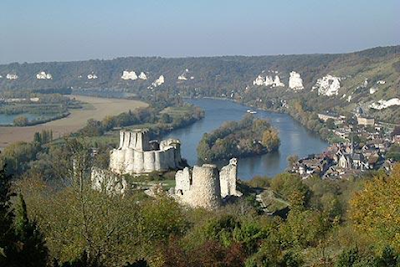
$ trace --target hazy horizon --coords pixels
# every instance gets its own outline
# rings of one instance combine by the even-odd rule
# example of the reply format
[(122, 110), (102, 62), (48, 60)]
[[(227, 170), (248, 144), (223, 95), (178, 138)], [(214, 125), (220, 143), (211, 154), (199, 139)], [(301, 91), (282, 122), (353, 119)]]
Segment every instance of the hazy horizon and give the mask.
[(340, 0), (330, 1), (305, 0), (301, 1), (234, 1), (181, 1), (177, 0), (130, 1), (124, 0), (116, 2), (106, 1), (80, 1), (74, 0), (63, 2), (44, 0), (32, 2), (26, 0), (18, 1), (5, 0), (0, 3), (0, 31), (2, 35), (0, 42), (0, 64), (31, 62), (72, 61), (95, 59), (111, 59), (119, 57), (155, 57), (174, 58), (224, 56), (248, 56), (306, 54), (325, 54), (348, 53), (381, 46), (400, 45), (400, 21), (395, 12), (400, 9), (400, 2), (395, 0), (380, 1), (376, 0), (366, 1), (359, 0), (349, 1)]

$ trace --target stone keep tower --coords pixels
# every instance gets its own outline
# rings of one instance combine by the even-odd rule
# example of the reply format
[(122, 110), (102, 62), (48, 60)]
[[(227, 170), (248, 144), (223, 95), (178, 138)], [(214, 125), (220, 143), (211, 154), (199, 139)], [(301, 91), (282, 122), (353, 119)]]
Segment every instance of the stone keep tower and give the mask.
[(129, 148), (140, 151), (148, 151), (149, 149), (149, 133), (148, 129), (136, 129), (132, 131), (120, 131), (120, 144), (118, 149), (125, 149)]
[(216, 165), (209, 164), (205, 164), (202, 166), (194, 166), (191, 174), (188, 167), (181, 171), (178, 171), (176, 175), (176, 185), (175, 191), (177, 196), (180, 201), (192, 207), (202, 207), (208, 209), (215, 209), (219, 207), (221, 203), (221, 194), (219, 180), (219, 174)]
[(182, 162), (180, 150), (180, 141), (175, 139), (164, 140), (152, 150), (149, 140), (149, 131), (146, 129), (139, 129), (131, 131), (120, 131), (120, 144), (117, 149), (113, 149), (110, 153), (110, 171), (120, 174), (138, 174), (149, 173), (155, 171), (165, 171), (171, 169), (178, 169)]

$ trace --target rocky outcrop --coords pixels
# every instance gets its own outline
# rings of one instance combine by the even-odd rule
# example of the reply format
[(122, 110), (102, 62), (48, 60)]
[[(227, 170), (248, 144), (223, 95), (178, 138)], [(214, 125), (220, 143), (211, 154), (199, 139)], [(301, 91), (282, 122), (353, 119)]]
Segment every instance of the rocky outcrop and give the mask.
[(87, 74), (87, 78), (90, 80), (93, 80), (98, 78), (98, 76), (96, 74), (92, 73), (88, 75)]
[(108, 194), (120, 194), (124, 195), (128, 189), (128, 184), (124, 178), (111, 172), (111, 171), (93, 167), (91, 171), (91, 183), (92, 189), (99, 191), (105, 192)]
[(36, 73), (36, 78), (39, 80), (50, 80), (52, 79), (52, 75), (49, 73), (47, 73), (43, 71), (39, 72), (37, 75)]
[(143, 72), (141, 72), (138, 77), (139, 79), (146, 80), (148, 79), (146, 74)]
[[(264, 77), (260, 75), (253, 81), (253, 85), (261, 86), (280, 87), (284, 87), (285, 85), (286, 84), (282, 83), (278, 75), (275, 75), (274, 79), (272, 75), (268, 75)], [(276, 73), (275, 71), (274, 73)]]
[(301, 78), (300, 74), (294, 71), (292, 71), (291, 73), (290, 71), (289, 84), (289, 88), (295, 90), (300, 90), (304, 89), (303, 82), (302, 78)]
[(328, 75), (324, 77), (317, 80), (316, 84), (312, 87), (313, 90), (317, 89), (318, 91), (318, 95), (332, 96), (337, 95), (339, 94), (339, 90), (341, 87), (340, 80), (342, 80), (338, 77), (337, 77), (330, 75)]
[(400, 99), (398, 98), (391, 98), (393, 99), (386, 100), (382, 100), (382, 99), (375, 103), (372, 103), (370, 106), (371, 110), (372, 109), (380, 110), (385, 109), (392, 106), (399, 106), (400, 104)]
[(163, 84), (164, 84), (165, 80), (164, 76), (162, 75), (157, 79), (152, 83), (153, 88), (154, 87), (157, 87)]
[(180, 75), (179, 75), (177, 79), (179, 80), (177, 81), (186, 81), (187, 79), (186, 74), (190, 73), (189, 72), (189, 69), (185, 69), (185, 71)]
[(253, 81), (253, 85), (259, 86), (263, 86), (265, 83), (265, 78), (260, 75)]
[(378, 88), (376, 87), (372, 87), (369, 89), (369, 93), (372, 94), (376, 93), (378, 90)]
[(223, 199), (230, 196), (241, 196), (242, 194), (236, 190), (237, 174), (237, 159), (231, 159), (229, 164), (223, 167), (219, 173), (216, 165), (210, 164), (204, 164), (201, 166), (194, 166), (192, 171), (187, 167), (182, 170), (177, 172), (175, 177), (176, 181), (176, 186), (174, 192), (174, 197), (180, 202), (191, 207), (201, 207), (207, 209), (215, 209), (221, 206)]
[(109, 166), (110, 170), (118, 174), (138, 174), (149, 173), (155, 171), (166, 171), (172, 169), (176, 169), (180, 167), (182, 162), (180, 150), (180, 141), (175, 139), (169, 139), (161, 141), (156, 147), (160, 148), (152, 151), (149, 140), (149, 133), (147, 129), (139, 129), (132, 131), (120, 131), (120, 144), (117, 149), (113, 149), (110, 153), (110, 164)]
[(125, 71), (127, 70), (123, 71), (123, 73), (121, 77), (121, 79), (126, 80), (137, 80), (138, 78), (137, 73), (136, 75), (135, 71)]
[(15, 74), (7, 74), (6, 77), (6, 79), (10, 80), (14, 80), (18, 79), (18, 76)]

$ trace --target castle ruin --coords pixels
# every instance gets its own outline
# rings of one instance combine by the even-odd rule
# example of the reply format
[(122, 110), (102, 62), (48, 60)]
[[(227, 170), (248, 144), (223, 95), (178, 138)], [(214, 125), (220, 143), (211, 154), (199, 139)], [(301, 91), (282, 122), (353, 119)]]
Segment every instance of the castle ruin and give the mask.
[(175, 198), (182, 203), (192, 207), (200, 207), (208, 209), (215, 209), (221, 206), (223, 200), (230, 196), (240, 196), (243, 194), (236, 190), (237, 172), (237, 158), (232, 158), (228, 165), (223, 167), (219, 173), (217, 167), (218, 166), (211, 164), (204, 164), (201, 166), (194, 166), (192, 170), (187, 167), (177, 172), (175, 177), (176, 183), (175, 189), (173, 193)]
[(236, 189), (237, 175), (237, 158), (230, 159), (229, 164), (219, 170), (216, 165), (210, 164), (204, 164), (201, 166), (195, 166), (190, 170), (187, 166), (183, 169), (181, 156), (180, 151), (180, 141), (175, 139), (169, 139), (159, 142), (150, 142), (149, 137), (149, 133), (147, 129), (140, 129), (132, 131), (121, 131), (119, 147), (110, 151), (110, 162), (108, 171), (97, 168), (92, 168), (91, 176), (93, 189), (106, 192), (109, 194), (126, 194), (129, 186), (122, 174), (143, 174), (150, 173), (154, 171), (167, 171), (173, 169), (182, 169), (178, 171), (175, 176), (176, 185), (170, 192), (171, 196), (181, 203), (195, 208), (200, 207), (207, 209), (215, 209), (219, 207), (228, 199), (233, 196), (239, 197), (243, 194)]
[(131, 131), (120, 131), (120, 143), (118, 148), (114, 149), (110, 152), (110, 162), (109, 169), (113, 172), (119, 174), (137, 174), (150, 173), (154, 171), (166, 171), (172, 169), (177, 169), (181, 167), (182, 163), (180, 148), (180, 141), (176, 139), (172, 139), (162, 140), (160, 143), (156, 142), (150, 142), (148, 129), (139, 129)]

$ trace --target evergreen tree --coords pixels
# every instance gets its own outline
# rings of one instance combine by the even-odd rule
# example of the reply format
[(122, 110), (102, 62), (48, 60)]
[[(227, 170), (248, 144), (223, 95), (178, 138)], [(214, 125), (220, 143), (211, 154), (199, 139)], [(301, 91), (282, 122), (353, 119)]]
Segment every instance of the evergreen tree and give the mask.
[(16, 238), (17, 238), (18, 248), (16, 262), (17, 266), (46, 266), (47, 262), (48, 251), (42, 234), (39, 230), (35, 222), (28, 219), (26, 204), (22, 195), (23, 194), (19, 194), (18, 202), (15, 211), (15, 221), (14, 225)]
[(10, 177), (6, 175), (5, 171), (5, 167), (4, 165), (0, 171), (0, 266), (7, 266), (7, 262), (9, 261), (9, 256), (13, 250), (14, 246), (13, 217), (14, 219), (13, 213), (10, 202), (10, 199), (12, 195), (10, 188)]

